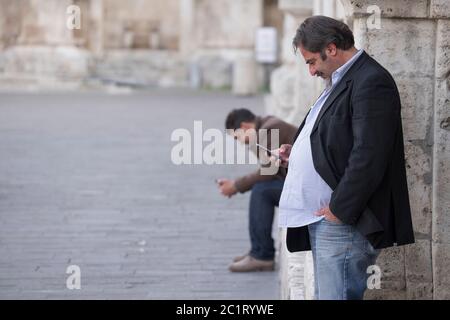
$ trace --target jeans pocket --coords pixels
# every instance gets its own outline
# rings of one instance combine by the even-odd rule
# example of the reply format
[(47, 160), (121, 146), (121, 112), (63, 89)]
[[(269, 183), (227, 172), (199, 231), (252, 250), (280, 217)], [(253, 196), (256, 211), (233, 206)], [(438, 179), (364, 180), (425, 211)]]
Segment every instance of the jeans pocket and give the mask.
[(323, 222), (328, 224), (330, 225), (343, 226), (344, 224), (345, 223), (339, 222), (330, 221), (325, 218), (322, 219)]

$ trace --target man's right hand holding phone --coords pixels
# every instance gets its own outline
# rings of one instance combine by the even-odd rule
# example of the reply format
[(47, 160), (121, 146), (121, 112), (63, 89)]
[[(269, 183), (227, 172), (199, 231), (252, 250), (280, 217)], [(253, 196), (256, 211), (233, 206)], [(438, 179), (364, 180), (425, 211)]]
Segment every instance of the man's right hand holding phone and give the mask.
[[(277, 149), (271, 150), (272, 156), (271, 155), (271, 160), (275, 162), (275, 165), (287, 168), (289, 163), (289, 158), (292, 147), (292, 145), (288, 144), (282, 144), (279, 149)], [(274, 156), (278, 156), (278, 160), (276, 157)]]

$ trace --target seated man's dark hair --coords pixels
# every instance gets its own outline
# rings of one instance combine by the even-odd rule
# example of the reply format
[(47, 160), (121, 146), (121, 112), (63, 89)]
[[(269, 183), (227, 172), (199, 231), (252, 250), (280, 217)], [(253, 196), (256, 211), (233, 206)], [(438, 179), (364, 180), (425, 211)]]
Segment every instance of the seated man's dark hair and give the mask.
[(256, 118), (256, 117), (250, 110), (243, 108), (239, 109), (235, 109), (231, 111), (228, 115), (226, 119), (225, 124), (226, 129), (231, 129), (235, 130), (240, 128), (242, 122), (253, 122)]

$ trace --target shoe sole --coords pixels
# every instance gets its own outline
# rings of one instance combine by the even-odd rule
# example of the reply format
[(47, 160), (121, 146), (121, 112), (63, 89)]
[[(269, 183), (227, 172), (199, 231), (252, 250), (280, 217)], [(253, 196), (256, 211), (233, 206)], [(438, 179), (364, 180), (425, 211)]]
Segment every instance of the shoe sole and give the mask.
[(269, 271), (273, 271), (276, 269), (273, 267), (261, 267), (253, 269), (239, 270), (234, 270), (230, 268), (229, 269), (230, 272), (262, 272)]
[(246, 256), (242, 256), (244, 257), (235, 258), (231, 261), (235, 262), (233, 263), (238, 262), (244, 259)]

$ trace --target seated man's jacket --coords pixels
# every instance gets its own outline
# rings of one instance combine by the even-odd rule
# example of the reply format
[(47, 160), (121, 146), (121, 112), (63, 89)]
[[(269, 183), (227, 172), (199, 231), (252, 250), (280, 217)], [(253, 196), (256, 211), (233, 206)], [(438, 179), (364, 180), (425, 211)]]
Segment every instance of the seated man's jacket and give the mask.
[[(255, 120), (255, 129), (258, 134), (259, 129), (267, 130), (267, 136), (261, 135), (261, 137), (265, 137), (264, 141), (260, 141), (260, 135), (256, 135), (256, 142), (270, 149), (277, 148), (280, 146), (271, 146), (272, 137), (271, 131), (274, 129), (278, 130), (279, 138), (279, 144), (290, 144), (294, 138), (297, 131), (296, 127), (276, 117), (272, 116), (258, 117)], [(256, 182), (267, 181), (275, 179), (284, 179), (286, 175), (286, 169), (281, 167), (280, 167), (275, 174), (269, 175), (262, 173), (260, 168), (254, 172), (236, 179), (235, 184), (236, 189), (240, 192), (243, 193), (251, 189)], [(251, 150), (255, 153), (259, 159), (261, 152), (266, 152), (257, 148), (254, 144), (249, 146)]]

